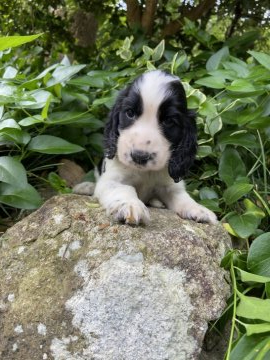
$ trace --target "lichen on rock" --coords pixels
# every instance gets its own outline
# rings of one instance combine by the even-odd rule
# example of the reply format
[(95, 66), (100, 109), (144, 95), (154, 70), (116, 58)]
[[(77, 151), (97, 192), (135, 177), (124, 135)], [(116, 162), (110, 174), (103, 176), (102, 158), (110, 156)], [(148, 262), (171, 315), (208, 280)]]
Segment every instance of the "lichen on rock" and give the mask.
[(91, 359), (112, 360), (198, 360), (208, 321), (220, 316), (229, 295), (229, 289), (224, 270), (219, 267), (220, 261), (231, 241), (220, 225), (198, 224), (194, 222), (180, 219), (176, 214), (164, 209), (150, 209), (152, 221), (149, 225), (136, 227), (110, 222), (102, 208), (91, 197), (72, 195), (53, 197), (39, 209), (8, 230), (1, 238), (0, 271), (1, 284), (0, 293), (0, 358), (7, 360), (51, 359), (58, 360), (87, 360)]

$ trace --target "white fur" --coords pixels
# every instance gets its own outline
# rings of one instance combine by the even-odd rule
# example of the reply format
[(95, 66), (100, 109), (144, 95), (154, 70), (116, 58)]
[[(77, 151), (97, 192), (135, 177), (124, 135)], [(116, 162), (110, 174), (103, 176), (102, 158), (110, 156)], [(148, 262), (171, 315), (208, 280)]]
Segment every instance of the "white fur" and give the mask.
[[(135, 85), (143, 100), (143, 114), (135, 121), (133, 125), (120, 131), (117, 146), (117, 153), (112, 160), (105, 158), (105, 170), (98, 179), (94, 194), (110, 216), (117, 220), (132, 224), (147, 223), (150, 218), (147, 206), (150, 203), (158, 204), (176, 212), (180, 217), (203, 222), (216, 223), (216, 217), (213, 212), (195, 202), (186, 192), (184, 182), (175, 183), (168, 173), (168, 163), (170, 156), (170, 143), (163, 135), (158, 123), (158, 110), (160, 103), (170, 95), (166, 89), (166, 83), (178, 79), (167, 75), (159, 71), (154, 71), (145, 74)], [(132, 161), (131, 152), (138, 150), (156, 154), (153, 158), (143, 165), (139, 165)], [(87, 194), (91, 194), (93, 188), (85, 183), (81, 183), (74, 188), (74, 192)]]

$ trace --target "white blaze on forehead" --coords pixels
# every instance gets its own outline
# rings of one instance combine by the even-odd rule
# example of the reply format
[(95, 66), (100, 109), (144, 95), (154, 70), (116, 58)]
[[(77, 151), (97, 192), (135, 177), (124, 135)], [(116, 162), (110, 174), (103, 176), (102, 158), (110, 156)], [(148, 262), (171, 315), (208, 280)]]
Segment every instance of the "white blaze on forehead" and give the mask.
[(141, 96), (143, 103), (143, 114), (150, 112), (156, 114), (159, 106), (165, 98), (166, 99), (170, 94), (168, 92), (168, 88), (167, 84), (173, 81), (180, 80), (176, 77), (168, 74), (158, 70), (156, 71), (152, 71), (144, 74), (141, 79), (138, 83), (138, 90)]

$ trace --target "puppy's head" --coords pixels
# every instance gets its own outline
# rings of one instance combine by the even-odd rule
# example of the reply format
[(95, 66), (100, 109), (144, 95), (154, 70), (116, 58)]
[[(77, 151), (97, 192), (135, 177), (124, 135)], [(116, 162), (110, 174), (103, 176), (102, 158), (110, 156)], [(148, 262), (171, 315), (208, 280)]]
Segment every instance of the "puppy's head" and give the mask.
[(105, 128), (105, 155), (109, 158), (113, 158), (116, 154), (123, 165), (143, 171), (156, 171), (167, 167), (171, 177), (177, 182), (185, 176), (195, 157), (197, 148), (195, 114), (187, 109), (187, 103), (184, 89), (178, 78), (161, 71), (155, 70), (144, 74), (138, 78), (129, 86), (120, 93), (112, 110)]

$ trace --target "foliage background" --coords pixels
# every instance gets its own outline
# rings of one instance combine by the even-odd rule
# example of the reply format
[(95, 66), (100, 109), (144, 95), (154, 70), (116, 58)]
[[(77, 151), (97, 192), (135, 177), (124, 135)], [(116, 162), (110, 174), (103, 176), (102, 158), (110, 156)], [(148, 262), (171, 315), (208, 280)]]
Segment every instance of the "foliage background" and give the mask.
[(102, 131), (108, 113), (119, 90), (142, 72), (157, 68), (163, 69), (179, 76), (183, 82), (188, 98), (188, 106), (198, 112), (199, 149), (196, 162), (187, 181), (189, 191), (194, 198), (217, 213), (237, 245), (237, 249), (229, 251), (221, 264), (231, 272), (233, 294), (222, 317), (211, 327), (220, 332), (229, 318), (232, 323), (225, 359), (267, 359), (270, 355), (270, 236), (269, 175), (270, 153), (270, 101), (269, 10), (267, 1), (222, 1), (204, 0), (196, 1), (156, 0), (102, 1), (29, 1), (14, 1), (1, 1), (0, 8), (1, 24), (0, 53), (0, 195), (2, 226), (19, 215), (18, 209), (34, 209), (42, 203), (41, 189), (45, 183), (61, 193), (71, 191), (65, 182), (57, 173), (57, 167), (64, 155), (82, 165), (91, 179), (94, 167), (102, 157)]

